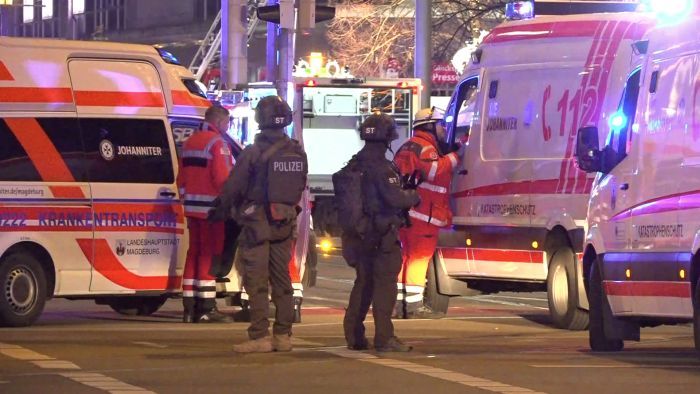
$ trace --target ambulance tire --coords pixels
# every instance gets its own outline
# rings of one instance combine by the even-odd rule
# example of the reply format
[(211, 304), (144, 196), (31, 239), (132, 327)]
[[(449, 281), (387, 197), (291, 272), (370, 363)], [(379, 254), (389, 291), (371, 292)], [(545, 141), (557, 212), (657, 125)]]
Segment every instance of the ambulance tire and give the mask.
[(603, 289), (602, 278), (601, 280), (600, 269), (596, 261), (592, 267), (588, 292), (590, 321), (589, 324), (589, 343), (591, 350), (602, 352), (612, 352), (621, 351), (624, 347), (624, 341), (620, 339), (610, 339), (606, 336), (603, 316), (605, 312), (605, 308), (609, 308)]
[(0, 299), (0, 326), (7, 327), (22, 327), (29, 326), (34, 323), (43, 311), (47, 296), (47, 290), (46, 275), (42, 266), (36, 258), (30, 254), (20, 252), (12, 254), (0, 262), (0, 288), (2, 292)]
[(588, 324), (588, 312), (578, 308), (578, 281), (575, 270), (576, 256), (571, 247), (567, 246), (558, 249), (554, 254), (549, 266), (547, 278), (547, 292), (550, 316), (553, 324), (559, 328), (571, 330), (583, 330), (587, 328)]
[(437, 279), (436, 262), (433, 258), (428, 265), (427, 277), (427, 281), (424, 293), (424, 305), (431, 309), (434, 313), (446, 314), (449, 306), (450, 297), (439, 293)]
[(138, 296), (136, 297), (116, 297), (109, 299), (106, 303), (116, 312), (123, 315), (134, 316), (149, 316), (158, 311), (169, 298), (166, 296)]
[(695, 292), (693, 306), (693, 322), (694, 342), (696, 351), (700, 352), (700, 280), (699, 278), (695, 288)]
[(309, 234), (307, 253), (304, 272), (302, 279), (302, 285), (304, 289), (316, 286), (317, 273), (318, 253), (316, 247), (316, 236), (312, 229)]

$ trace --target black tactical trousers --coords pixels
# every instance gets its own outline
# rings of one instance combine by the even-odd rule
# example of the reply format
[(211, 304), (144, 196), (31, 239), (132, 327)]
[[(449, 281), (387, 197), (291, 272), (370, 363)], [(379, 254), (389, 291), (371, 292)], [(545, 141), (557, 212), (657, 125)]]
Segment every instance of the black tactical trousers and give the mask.
[(250, 339), (258, 339), (269, 335), (269, 325), (268, 316), (269, 312), (268, 283), (272, 286), (271, 296), (276, 308), (275, 320), (272, 331), (276, 335), (291, 335), (292, 324), (294, 320), (293, 290), (289, 273), (289, 266), (292, 250), (292, 224), (287, 224), (273, 229), (273, 233), (285, 233), (290, 235), (280, 240), (254, 243), (244, 227), (239, 239), (239, 246), (244, 268), (243, 283), (245, 290), (249, 294), (250, 314), (251, 322), (248, 333)]
[(382, 236), (378, 236), (376, 241), (369, 241), (350, 236), (343, 236), (343, 255), (348, 263), (355, 267), (357, 275), (350, 296), (349, 302), (344, 319), (344, 330), (347, 343), (351, 346), (361, 343), (365, 337), (365, 328), (363, 323), (368, 312), (370, 305), (372, 306), (375, 328), (374, 343), (375, 347), (384, 345), (394, 334), (394, 329), (391, 318), (397, 294), (397, 287), (396, 282), (402, 263), (400, 244), (395, 229)]

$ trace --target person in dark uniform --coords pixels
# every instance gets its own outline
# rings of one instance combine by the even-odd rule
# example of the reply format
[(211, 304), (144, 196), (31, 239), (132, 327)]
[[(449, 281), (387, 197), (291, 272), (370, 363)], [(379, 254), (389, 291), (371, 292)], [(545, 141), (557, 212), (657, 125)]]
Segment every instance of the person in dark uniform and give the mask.
[(409, 208), (418, 204), (420, 200), (415, 190), (404, 189), (399, 174), (393, 165), (385, 156), (391, 142), (397, 138), (396, 126), (393, 118), (385, 114), (376, 113), (369, 116), (360, 126), (360, 138), (365, 141), (365, 146), (353, 157), (348, 165), (356, 165), (363, 174), (361, 195), (363, 212), (367, 217), (367, 228), (361, 235), (353, 231), (344, 231), (342, 237), (343, 254), (349, 265), (355, 267), (357, 276), (352, 289), (344, 320), (344, 331), (348, 348), (352, 350), (366, 350), (369, 346), (363, 323), (371, 304), (375, 325), (374, 346), (377, 351), (407, 352), (413, 349), (395, 337), (391, 317), (397, 294), (396, 277), (401, 269), (402, 259), (398, 230), (405, 223), (404, 214)]
[[(249, 297), (250, 325), (248, 331), (250, 340), (234, 346), (234, 351), (243, 353), (281, 351), (291, 351), (291, 331), (294, 318), (293, 291), (288, 267), (291, 256), (299, 202), (306, 186), (307, 168), (306, 155), (298, 142), (289, 138), (283, 129), (292, 122), (292, 110), (278, 95), (262, 98), (256, 107), (255, 118), (261, 130), (253, 144), (245, 148), (239, 157), (234, 171), (224, 186), (216, 216), (222, 216), (221, 211), (231, 215), (242, 227), (239, 239), (239, 251), (243, 265), (243, 286)], [(268, 282), (272, 289), (271, 293), (276, 312), (272, 338), (270, 337), (268, 315), (269, 306), (268, 293)]]

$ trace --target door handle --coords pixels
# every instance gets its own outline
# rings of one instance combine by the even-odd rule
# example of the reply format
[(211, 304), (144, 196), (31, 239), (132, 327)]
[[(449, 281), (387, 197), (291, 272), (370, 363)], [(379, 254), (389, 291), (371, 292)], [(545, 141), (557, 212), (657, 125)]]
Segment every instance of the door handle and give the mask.
[(161, 191), (160, 194), (160, 196), (174, 198), (176, 195), (176, 193), (172, 191)]
[(628, 183), (624, 183), (620, 185), (620, 190), (627, 190), (629, 189), (629, 185)]

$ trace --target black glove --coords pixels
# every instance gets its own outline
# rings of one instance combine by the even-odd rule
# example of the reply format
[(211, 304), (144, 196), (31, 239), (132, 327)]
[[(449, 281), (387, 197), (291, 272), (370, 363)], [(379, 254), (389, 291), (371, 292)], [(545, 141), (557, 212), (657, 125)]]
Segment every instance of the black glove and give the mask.
[(211, 223), (216, 222), (223, 221), (227, 219), (226, 214), (224, 209), (222, 209), (222, 205), (221, 201), (218, 196), (212, 203), (213, 207), (208, 211), (207, 216), (207, 221)]
[(420, 174), (418, 170), (416, 170), (411, 175), (407, 174), (403, 176), (403, 188), (406, 189), (413, 190), (417, 189), (420, 184), (422, 183), (422, 179), (420, 178)]

